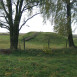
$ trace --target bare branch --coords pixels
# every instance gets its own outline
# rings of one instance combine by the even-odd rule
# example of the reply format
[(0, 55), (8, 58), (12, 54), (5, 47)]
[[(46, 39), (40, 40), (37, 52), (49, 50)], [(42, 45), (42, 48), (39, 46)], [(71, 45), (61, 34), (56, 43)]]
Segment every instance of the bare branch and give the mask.
[(9, 26), (6, 25), (1, 22), (0, 21), (0, 26), (1, 28), (5, 28), (9, 30)]
[(19, 9), (19, 13), (21, 13), (21, 11), (23, 3), (24, 0), (21, 0), (20, 2)]
[(0, 16), (1, 17), (3, 18), (5, 16)]
[(16, 14), (18, 14), (18, 10), (19, 0), (17, 1), (16, 10)]
[(2, 21), (0, 20), (1, 23), (8, 23), (3, 21)]
[(5, 19), (8, 25), (8, 23), (9, 23), (6, 15), (4, 14), (3, 14)]
[(7, 27), (2, 26), (1, 28), (4, 28), (8, 30), (10, 29)]
[(11, 17), (12, 14), (12, 1), (11, 0), (7, 0), (7, 7)]
[(16, 3), (14, 2), (13, 3), (16, 7)]
[(6, 10), (5, 5), (3, 1), (4, 0), (1, 0), (1, 4), (7, 16), (8, 16), (8, 12)]
[(33, 8), (33, 7), (38, 6), (38, 5), (39, 4), (35, 5), (25, 8), (26, 7), (23, 8), (22, 13), (27, 10)]
[(27, 10), (26, 6), (27, 8), (28, 4), (29, 6), (31, 2), (32, 3), (32, 2), (32, 1), (25, 4), (22, 10), (22, 12), (26, 9)]
[(22, 27), (26, 24), (26, 22), (35, 16), (39, 14), (40, 14), (42, 13), (37, 13), (35, 14), (29, 18), (25, 21), (24, 22), (21, 26), (19, 30), (20, 31)]

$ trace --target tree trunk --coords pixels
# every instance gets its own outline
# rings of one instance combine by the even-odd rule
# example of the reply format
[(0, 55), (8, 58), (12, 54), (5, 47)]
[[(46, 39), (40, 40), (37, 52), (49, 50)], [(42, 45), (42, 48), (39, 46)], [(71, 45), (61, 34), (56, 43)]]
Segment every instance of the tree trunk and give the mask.
[(75, 46), (73, 40), (72, 32), (71, 25), (71, 9), (70, 0), (68, 0), (67, 5), (67, 27), (68, 35), (68, 39), (69, 47), (74, 47)]
[(69, 34), (68, 38), (69, 46), (70, 47), (75, 47), (73, 40), (72, 34)]
[(10, 30), (10, 49), (18, 49), (18, 43), (19, 31), (17, 26), (15, 26), (14, 31), (11, 29)]

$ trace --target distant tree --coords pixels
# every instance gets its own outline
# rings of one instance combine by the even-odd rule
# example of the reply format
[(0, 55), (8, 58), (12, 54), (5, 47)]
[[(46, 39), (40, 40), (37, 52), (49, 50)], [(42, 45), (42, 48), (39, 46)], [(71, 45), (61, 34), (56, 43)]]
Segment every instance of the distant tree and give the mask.
[(0, 13), (1, 11), (0, 20), (0, 26), (3, 28), (5, 28), (9, 30), (10, 34), (10, 48), (13, 49), (17, 49), (18, 47), (18, 42), (19, 32), (21, 29), (26, 23), (26, 22), (38, 14), (40, 13), (37, 13), (27, 19), (26, 18), (22, 24), (19, 23), (21, 23), (21, 19), (24, 12), (28, 11), (29, 14), (29, 10), (31, 13), (31, 9), (32, 11), (33, 7), (38, 6), (38, 0), (0, 0), (1, 5), (0, 6), (1, 6)]

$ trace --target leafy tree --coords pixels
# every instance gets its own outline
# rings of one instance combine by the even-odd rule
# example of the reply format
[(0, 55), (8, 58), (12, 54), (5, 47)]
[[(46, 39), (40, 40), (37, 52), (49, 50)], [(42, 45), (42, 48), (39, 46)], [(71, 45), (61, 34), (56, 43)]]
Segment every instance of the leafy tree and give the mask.
[[(30, 12), (33, 8), (34, 7), (38, 5), (38, 1), (36, 0), (0, 0), (1, 6), (2, 9), (0, 9), (1, 13), (0, 20), (0, 24), (2, 28), (5, 28), (9, 30), (10, 34), (10, 48), (13, 49), (17, 49), (18, 47), (18, 42), (19, 32), (21, 29), (26, 23), (26, 22), (38, 14), (39, 14), (41, 13), (37, 13), (25, 20), (24, 21), (21, 25), (21, 22), (22, 16), (24, 12), (28, 11), (29, 14), (29, 10)], [(5, 22), (4, 20), (5, 18)]]
[(75, 46), (73, 40), (72, 31), (71, 26), (71, 22), (76, 21), (77, 21), (77, 17), (76, 19), (77, 15), (77, 8), (76, 10), (77, 6), (77, 0), (55, 0), (57, 1), (51, 0), (46, 0), (46, 3), (42, 6), (41, 11), (43, 11), (43, 16), (45, 20), (47, 19), (51, 19), (52, 20), (53, 18), (54, 22), (53, 20), (54, 26), (54, 30), (59, 33), (63, 35), (66, 35), (68, 38), (69, 43), (69, 47), (73, 47), (72, 46), (74, 47)]

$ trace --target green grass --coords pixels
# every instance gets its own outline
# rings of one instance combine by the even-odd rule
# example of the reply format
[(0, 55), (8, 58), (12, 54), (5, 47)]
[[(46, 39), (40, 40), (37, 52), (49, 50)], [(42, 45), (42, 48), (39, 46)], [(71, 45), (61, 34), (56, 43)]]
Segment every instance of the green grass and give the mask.
[(9, 41), (10, 38), (8, 34), (0, 34), (0, 50), (2, 48), (6, 49), (4, 48), (9, 48), (10, 44), (10, 39)]
[[(26, 46), (26, 48), (31, 48), (35, 49), (33, 48), (38, 49), (36, 48), (42, 49), (46, 46), (47, 46), (48, 43), (46, 42), (48, 41), (47, 38), (50, 38), (50, 47), (53, 48), (64, 48), (65, 46), (65, 42), (66, 38), (59, 35), (55, 33), (46, 32), (48, 33), (44, 32), (46, 33), (40, 32), (39, 33), (37, 36), (30, 40), (25, 42)], [(2, 34), (0, 36), (0, 48), (9, 48), (10, 44), (9, 35), (7, 34), (8, 35)], [(29, 32), (31, 33), (24, 34), (20, 34), (19, 39), (19, 48), (20, 46), (23, 50), (23, 38), (26, 37), (32, 36), (35, 32)]]
[[(65, 42), (66, 44), (66, 38), (62, 36), (55, 33), (46, 32), (42, 33), (44, 32), (39, 32), (37, 36), (30, 40), (25, 42), (26, 46), (26, 48), (36, 48), (37, 50), (37, 48), (41, 49), (48, 45), (48, 40), (47, 40), (49, 37), (50, 41), (50, 48), (62, 48), (66, 47)], [(30, 33), (23, 35), (23, 37), (21, 39), (25, 37), (26, 37), (30, 36), (34, 34), (34, 32), (30, 32)], [(29, 35), (28, 36), (28, 34), (29, 34)]]
[[(28, 48), (39, 49), (43, 49), (43, 48), (48, 46), (48, 41), (47, 43), (48, 40), (46, 39), (50, 38), (50, 48), (65, 48), (66, 46), (66, 38), (62, 36), (55, 33), (48, 32), (44, 32), (43, 34), (43, 32), (39, 32), (39, 34), (37, 36), (30, 40), (25, 42), (26, 47), (25, 45), (25, 47)], [(9, 35), (7, 34), (8, 35), (2, 34), (0, 36), (0, 48), (9, 48), (10, 44)], [(23, 38), (25, 38), (33, 35), (35, 32), (30, 32), (26, 34), (20, 34), (19, 37), (19, 46), (18, 44), (19, 48), (23, 49), (24, 48), (23, 43)], [(77, 40), (76, 42), (77, 38), (74, 38), (74, 41), (77, 46)]]
[[(54, 33), (42, 33), (42, 32), (38, 34), (39, 35), (29, 41), (25, 42), (26, 46), (26, 50), (25, 51), (23, 50), (14, 51), (10, 54), (0, 54), (0, 77), (77, 77), (77, 49), (71, 48), (65, 48), (65, 42), (66, 38)], [(0, 35), (0, 49), (3, 48), (9, 48), (10, 43), (9, 42), (9, 35)], [(52, 39), (50, 39), (50, 44), (51, 50), (50, 48), (51, 54), (47, 54), (43, 52), (44, 47), (47, 46), (47, 37), (48, 39), (47, 35), (48, 36)], [(22, 42), (23, 37), (25, 37), (33, 35), (34, 33), (30, 32), (32, 33), (29, 33), (24, 35), (20, 35), (19, 38), (19, 43), (22, 48), (23, 48), (23, 40)], [(77, 43), (77, 39), (75, 38), (74, 39), (76, 45)]]
[[(0, 54), (0, 77), (77, 77), (77, 53), (75, 49), (61, 49), (53, 50), (53, 54), (46, 54), (41, 51), (43, 50), (32, 49), (31, 49), (24, 51), (20, 51), (14, 52), (9, 55), (4, 55)], [(66, 51), (62, 53), (61, 51)], [(70, 52), (72, 53), (67, 53)]]

